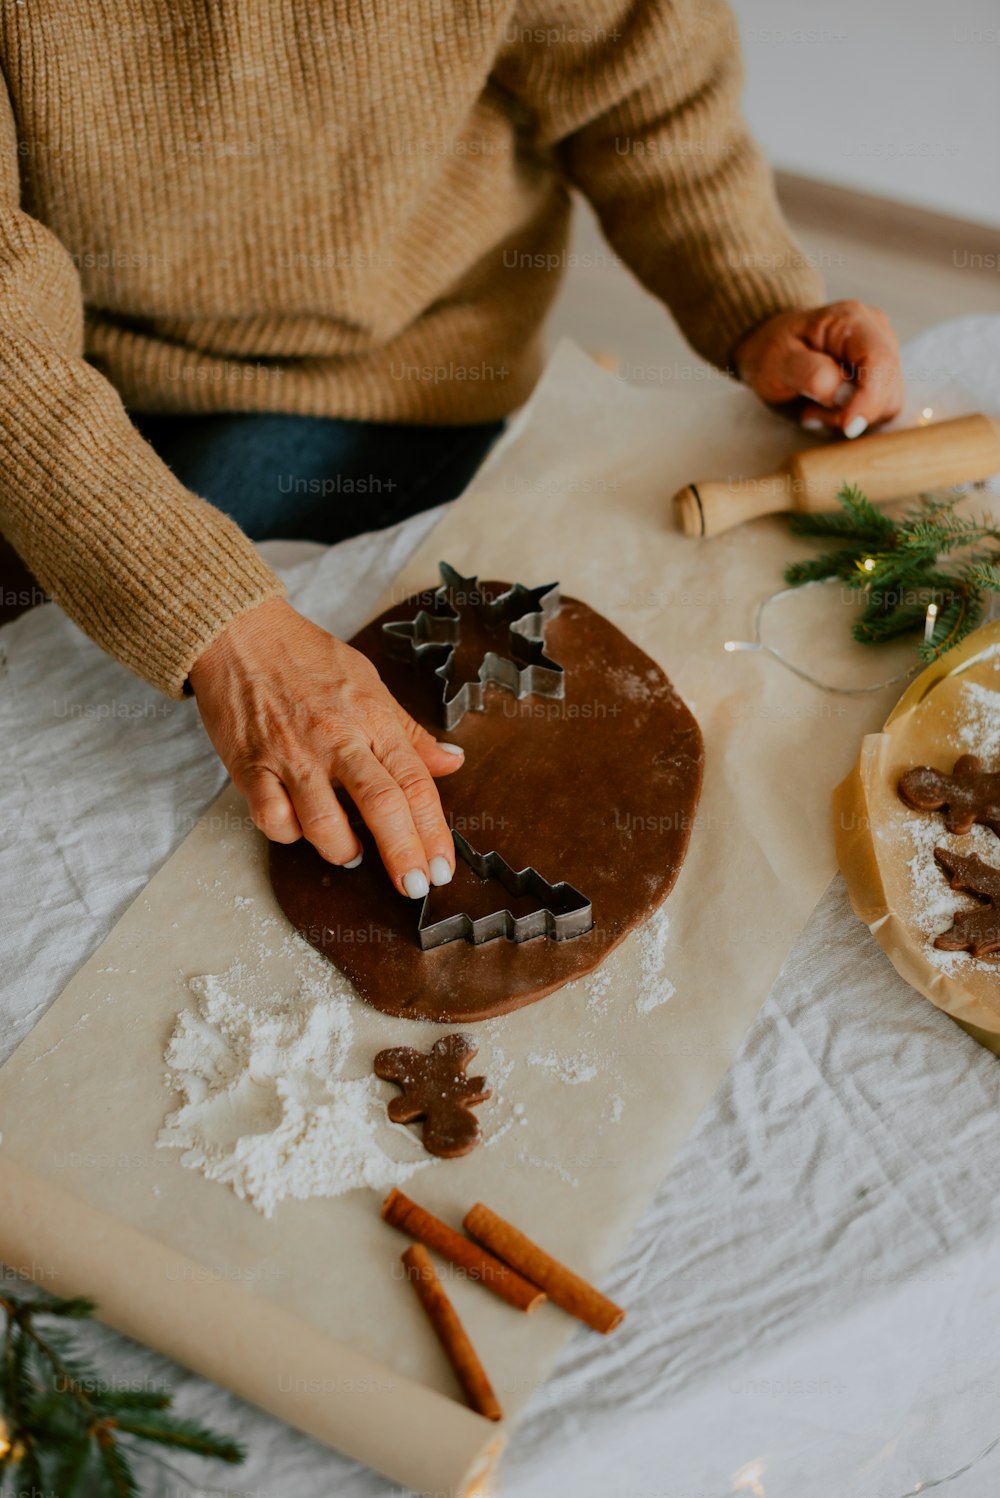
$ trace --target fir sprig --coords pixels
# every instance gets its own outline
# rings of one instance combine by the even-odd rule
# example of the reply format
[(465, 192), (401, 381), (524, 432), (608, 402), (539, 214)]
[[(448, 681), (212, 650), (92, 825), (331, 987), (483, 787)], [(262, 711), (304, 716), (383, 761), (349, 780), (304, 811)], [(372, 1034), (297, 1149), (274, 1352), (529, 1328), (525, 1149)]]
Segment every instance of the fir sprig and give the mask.
[(59, 1494), (59, 1498), (70, 1498), (84, 1490), (104, 1498), (139, 1498), (140, 1490), (133, 1463), (144, 1442), (235, 1464), (243, 1462), (245, 1453), (238, 1444), (172, 1412), (172, 1396), (163, 1390), (133, 1390), (111, 1386), (79, 1357), (71, 1338), (57, 1326), (42, 1333), (37, 1324), (39, 1317), (71, 1322), (88, 1318), (96, 1308), (90, 1300), (31, 1294), (18, 1296), (4, 1292), (0, 1297), (4, 1327), (0, 1365), (0, 1482), (11, 1476), (18, 1491)]
[(834, 542), (836, 548), (787, 567), (784, 580), (791, 586), (838, 578), (849, 588), (865, 592), (864, 604), (853, 625), (853, 637), (861, 643), (879, 643), (926, 628), (929, 604), (937, 605), (930, 637), (921, 640), (918, 653), (928, 663), (955, 646), (979, 624), (986, 610), (986, 594), (1000, 591), (1000, 531), (988, 517), (969, 517), (954, 513), (962, 494), (927, 498), (900, 519), (893, 519), (873, 505), (856, 485), (845, 485), (838, 494), (839, 512), (795, 515), (790, 520), (792, 534)]

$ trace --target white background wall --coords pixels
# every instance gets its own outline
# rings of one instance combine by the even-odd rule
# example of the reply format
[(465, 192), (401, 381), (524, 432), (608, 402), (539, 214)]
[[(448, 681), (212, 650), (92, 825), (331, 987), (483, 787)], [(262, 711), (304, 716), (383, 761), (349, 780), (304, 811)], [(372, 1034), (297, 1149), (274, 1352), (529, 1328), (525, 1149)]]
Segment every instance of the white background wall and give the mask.
[(904, 201), (963, 218), (1000, 226), (1000, 0), (789, 0), (733, 0), (747, 61), (746, 112), (775, 167)]

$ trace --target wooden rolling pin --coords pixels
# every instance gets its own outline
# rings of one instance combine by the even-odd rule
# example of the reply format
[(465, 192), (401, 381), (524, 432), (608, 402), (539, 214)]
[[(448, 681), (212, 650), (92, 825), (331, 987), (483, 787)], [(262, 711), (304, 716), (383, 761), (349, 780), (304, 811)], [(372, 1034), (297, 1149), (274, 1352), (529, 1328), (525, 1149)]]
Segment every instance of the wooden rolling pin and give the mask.
[(924, 426), (864, 436), (850, 442), (832, 442), (792, 454), (776, 472), (756, 479), (698, 481), (680, 490), (673, 499), (676, 526), (690, 537), (713, 536), (758, 516), (784, 511), (810, 513), (837, 509), (837, 491), (846, 483), (857, 484), (872, 502), (885, 503), (901, 497), (982, 480), (1000, 472), (1000, 424), (980, 413)]

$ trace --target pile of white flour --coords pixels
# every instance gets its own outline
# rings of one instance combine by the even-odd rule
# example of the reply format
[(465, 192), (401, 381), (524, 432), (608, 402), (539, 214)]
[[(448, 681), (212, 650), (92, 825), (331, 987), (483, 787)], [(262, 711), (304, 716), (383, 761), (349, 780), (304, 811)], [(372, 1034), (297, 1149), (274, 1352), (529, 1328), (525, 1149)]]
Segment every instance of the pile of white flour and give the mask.
[[(352, 998), (348, 992), (331, 992), (329, 980), (306, 978), (294, 999), (251, 995), (240, 964), (223, 974), (194, 977), (188, 985), (198, 1001), (195, 1008), (182, 1011), (166, 1049), (167, 1085), (184, 1100), (166, 1119), (157, 1144), (183, 1150), (182, 1164), (230, 1186), (268, 1218), (285, 1198), (333, 1197), (362, 1186), (381, 1191), (398, 1184), (431, 1162), (408, 1130), (387, 1123), (385, 1100), (373, 1075), (344, 1076), (352, 1039)], [(379, 1138), (398, 1143), (402, 1161), (388, 1154)]]

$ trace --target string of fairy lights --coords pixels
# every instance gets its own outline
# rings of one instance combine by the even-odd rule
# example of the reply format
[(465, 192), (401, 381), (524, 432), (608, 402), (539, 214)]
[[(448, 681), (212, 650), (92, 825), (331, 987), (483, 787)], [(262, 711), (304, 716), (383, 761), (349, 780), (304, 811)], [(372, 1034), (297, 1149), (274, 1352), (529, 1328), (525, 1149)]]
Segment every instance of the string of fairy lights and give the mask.
[[(763, 623), (766, 612), (775, 603), (788, 597), (805, 593), (808, 589), (829, 587), (837, 579), (824, 579), (778, 590), (767, 596), (758, 604), (754, 617), (753, 636), (751, 640), (726, 640), (722, 647), (727, 653), (760, 652), (766, 654), (797, 677), (825, 692), (843, 696), (874, 695), (912, 678), (923, 666), (917, 662), (902, 672), (872, 684), (848, 686), (837, 685), (823, 680), (788, 658), (777, 646), (767, 643), (763, 637)], [(937, 604), (931, 603), (928, 607), (925, 625), (925, 639), (929, 639), (933, 631), (937, 613)]]

